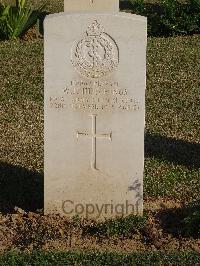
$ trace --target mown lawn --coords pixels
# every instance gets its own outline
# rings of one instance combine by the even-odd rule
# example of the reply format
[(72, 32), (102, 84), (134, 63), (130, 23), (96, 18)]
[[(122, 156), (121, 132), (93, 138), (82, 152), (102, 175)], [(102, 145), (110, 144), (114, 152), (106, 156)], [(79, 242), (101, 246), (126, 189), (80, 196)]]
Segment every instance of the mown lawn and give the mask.
[[(196, 35), (170, 38), (148, 38), (147, 65), (146, 119), (145, 174), (145, 198), (153, 197), (155, 198), (164, 197), (185, 202), (199, 199), (200, 184), (199, 180), (200, 174), (200, 132), (199, 128), (200, 114), (200, 81), (199, 77), (200, 69), (200, 37)], [(25, 168), (42, 174), (43, 170), (43, 41), (39, 39), (32, 41), (10, 41), (0, 42), (0, 60), (2, 68), (0, 72), (1, 86), (0, 96), (1, 106), (1, 126), (0, 161), (14, 166), (18, 165)]]
[(105, 253), (82, 253), (78, 252), (56, 253), (34, 253), (30, 255), (26, 254), (16, 255), (18, 254), (10, 253), (0, 256), (0, 265), (2, 266), (7, 265), (12, 266), (16, 266), (18, 265), (25, 266), (33, 265), (37, 266), (48, 265), (56, 266), (54, 265), (62, 266), (64, 265), (69, 266), (78, 265), (93, 266), (97, 266), (124, 265), (139, 266), (162, 265), (175, 265), (179, 266), (186, 265), (200, 265), (200, 258), (198, 254), (194, 252), (177, 254), (177, 253), (168, 254), (158, 253), (153, 253), (137, 254), (135, 253), (131, 254)]

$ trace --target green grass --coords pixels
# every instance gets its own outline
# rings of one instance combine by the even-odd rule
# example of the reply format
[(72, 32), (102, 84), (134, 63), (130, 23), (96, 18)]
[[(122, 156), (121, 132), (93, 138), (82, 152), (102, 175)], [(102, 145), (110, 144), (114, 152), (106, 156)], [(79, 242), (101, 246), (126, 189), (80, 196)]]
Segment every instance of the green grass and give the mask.
[(112, 219), (102, 222), (98, 223), (93, 223), (83, 227), (82, 230), (83, 230), (83, 234), (91, 235), (102, 238), (103, 237), (110, 237), (114, 236), (131, 238), (133, 234), (138, 232), (141, 230), (143, 230), (146, 225), (147, 221), (145, 215), (144, 217), (131, 215), (129, 216), (124, 218), (120, 218)]
[(27, 98), (36, 102), (43, 102), (43, 56), (42, 41), (25, 42), (17, 40), (18, 41), (6, 41), (0, 43), (0, 61), (2, 66), (0, 74), (0, 77), (2, 81), (0, 97), (0, 102), (4, 102), (21, 99), (26, 100)]
[(191, 236), (191, 235), (197, 238), (200, 237), (200, 201), (196, 201), (191, 204), (190, 203), (187, 207), (187, 213), (183, 219), (182, 222), (183, 229), (182, 230), (184, 235), (187, 236)]
[(200, 147), (199, 123), (200, 119), (200, 100), (199, 96), (200, 88), (200, 81), (199, 77), (200, 67), (200, 53), (198, 47), (200, 43), (199, 35), (191, 37), (161, 38), (150, 38), (148, 44), (148, 62), (147, 83), (146, 106), (146, 129), (147, 133), (146, 144), (147, 153), (145, 167), (145, 191), (148, 195), (155, 196), (167, 196), (182, 200), (188, 200), (197, 198), (200, 190), (200, 185), (198, 181), (200, 177), (200, 161), (199, 157)]
[[(200, 69), (200, 35), (183, 37), (167, 38), (148, 38), (147, 65), (146, 119), (146, 144), (144, 188), (145, 197), (164, 197), (187, 202), (199, 199), (200, 184), (199, 180), (200, 176), (200, 136), (199, 132), (200, 110), (200, 81), (199, 77)], [(0, 96), (1, 134), (2, 140), (0, 144), (0, 161), (8, 164), (12, 170), (15, 165), (19, 165), (24, 168), (24, 176), (38, 176), (37, 172), (43, 173), (43, 41), (39, 39), (30, 42), (20, 41), (0, 42), (0, 63), (2, 67), (0, 73), (1, 85)], [(5, 187), (1, 189), (3, 194), (12, 195), (16, 185), (9, 184), (9, 172), (3, 167), (4, 178), (8, 180)], [(16, 180), (20, 179), (23, 170), (15, 169)], [(29, 182), (25, 182), (20, 191), (30, 186)], [(35, 175), (29, 174), (27, 170), (35, 171)], [(8, 191), (9, 186), (13, 186), (13, 190)], [(30, 195), (34, 195), (33, 191)]]
[(95, 252), (87, 253), (75, 252), (57, 253), (53, 252), (51, 253), (47, 253), (39, 252), (41, 253), (24, 254), (6, 253), (0, 257), (0, 266), (15, 266), (19, 265), (24, 266), (30, 266), (55, 265), (68, 265), (70, 266), (75, 265), (98, 266), (103, 265), (101, 266), (120, 265), (144, 266), (151, 265), (189, 265), (200, 265), (200, 258), (199, 253), (195, 252), (176, 253), (168, 254), (158, 253), (154, 252), (150, 253), (142, 253), (124, 254), (104, 252), (104, 253)]

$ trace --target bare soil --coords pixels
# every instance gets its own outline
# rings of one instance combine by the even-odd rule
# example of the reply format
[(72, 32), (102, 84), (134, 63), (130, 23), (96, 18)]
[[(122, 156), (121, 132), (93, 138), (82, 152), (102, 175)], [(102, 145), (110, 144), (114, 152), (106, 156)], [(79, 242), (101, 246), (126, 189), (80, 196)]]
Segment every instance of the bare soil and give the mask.
[(44, 216), (42, 210), (38, 210), (36, 213), (30, 212), (26, 212), (21, 209), (16, 207), (13, 213), (5, 214), (0, 213), (0, 252), (11, 251), (25, 251), (30, 252), (34, 250), (55, 251), (84, 250), (90, 250), (128, 252), (159, 251), (187, 251), (191, 250), (200, 252), (200, 239), (193, 236), (184, 237), (181, 233), (181, 216), (184, 212), (184, 207), (182, 203), (164, 199), (156, 200), (152, 199), (148, 199), (145, 206), (147, 217), (147, 224), (143, 229), (134, 231), (130, 237), (118, 236), (103, 236), (84, 230), (89, 226), (93, 225), (95, 221), (81, 220), (78, 223), (58, 215), (52, 215)]

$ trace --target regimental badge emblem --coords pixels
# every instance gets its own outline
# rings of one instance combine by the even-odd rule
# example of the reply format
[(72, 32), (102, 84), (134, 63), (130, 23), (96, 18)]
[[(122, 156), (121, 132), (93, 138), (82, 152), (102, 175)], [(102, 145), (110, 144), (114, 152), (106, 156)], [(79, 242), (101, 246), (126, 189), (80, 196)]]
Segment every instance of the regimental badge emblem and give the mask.
[(75, 45), (72, 49), (71, 60), (73, 65), (78, 72), (83, 76), (90, 78), (99, 78), (107, 75), (117, 68), (119, 61), (119, 50), (117, 45), (113, 38), (107, 34), (102, 26), (95, 20), (88, 28), (86, 32), (86, 36), (81, 40), (77, 43)]

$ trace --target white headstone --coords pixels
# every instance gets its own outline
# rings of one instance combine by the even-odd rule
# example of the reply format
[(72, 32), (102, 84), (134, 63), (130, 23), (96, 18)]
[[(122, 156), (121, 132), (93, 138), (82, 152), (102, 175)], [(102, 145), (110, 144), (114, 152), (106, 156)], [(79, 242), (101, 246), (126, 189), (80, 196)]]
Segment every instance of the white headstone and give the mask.
[(45, 199), (45, 213), (57, 212), (69, 216), (79, 215), (90, 218), (114, 217), (117, 215), (142, 214), (143, 208), (143, 177), (144, 155), (145, 94), (146, 78), (146, 18), (139, 16), (122, 13), (62, 13), (48, 16), (45, 21)]
[(71, 12), (88, 11), (92, 11), (90, 12), (98, 11), (117, 12), (119, 11), (119, 0), (64, 0), (64, 8), (65, 12)]

